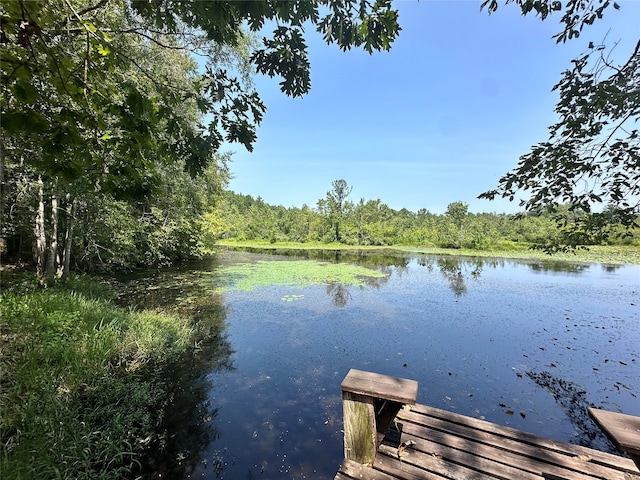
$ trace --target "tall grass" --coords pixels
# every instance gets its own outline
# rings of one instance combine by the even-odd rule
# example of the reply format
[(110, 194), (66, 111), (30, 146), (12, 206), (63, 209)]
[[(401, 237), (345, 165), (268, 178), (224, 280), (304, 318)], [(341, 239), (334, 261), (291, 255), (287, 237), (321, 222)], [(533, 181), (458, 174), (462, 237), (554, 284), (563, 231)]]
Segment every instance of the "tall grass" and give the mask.
[(40, 290), (25, 288), (25, 282), (14, 288), (5, 288), (0, 298), (0, 479), (112, 479), (125, 477), (136, 469), (138, 456), (148, 447), (163, 442), (160, 427), (168, 393), (161, 376), (161, 367), (186, 349), (193, 331), (188, 320), (152, 312), (135, 312), (116, 308), (108, 299), (109, 293), (102, 284), (80, 279), (62, 287)]

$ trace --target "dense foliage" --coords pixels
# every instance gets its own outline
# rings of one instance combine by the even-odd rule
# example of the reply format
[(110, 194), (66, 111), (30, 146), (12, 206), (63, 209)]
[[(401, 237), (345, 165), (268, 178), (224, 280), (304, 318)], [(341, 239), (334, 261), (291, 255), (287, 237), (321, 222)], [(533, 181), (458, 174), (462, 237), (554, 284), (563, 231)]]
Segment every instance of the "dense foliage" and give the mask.
[(74, 280), (63, 288), (54, 287), (33, 292), (33, 282), (17, 283), (8, 289), (6, 278), (0, 301), (3, 313), (1, 329), (3, 347), (0, 356), (2, 387), (0, 394), (0, 477), (4, 479), (30, 479), (61, 478), (70, 479), (123, 478), (138, 470), (141, 456), (151, 448), (160, 448), (164, 441), (162, 425), (164, 410), (170, 398), (162, 367), (189, 348), (193, 330), (190, 321), (175, 316), (146, 312), (134, 312), (117, 308), (110, 302), (109, 290), (104, 285), (85, 280)]
[[(99, 265), (129, 266), (157, 263), (191, 253), (195, 249), (191, 233), (197, 230), (198, 203), (212, 204), (212, 197), (191, 201), (195, 216), (177, 218), (175, 212), (184, 207), (184, 197), (193, 197), (190, 175), (199, 174), (216, 189), (224, 186), (226, 158), (215, 153), (224, 138), (251, 146), (252, 132), (264, 109), (254, 93), (241, 92), (243, 81), (227, 77), (223, 70), (208, 83), (199, 72), (190, 44), (198, 39), (182, 39), (164, 32), (149, 32), (141, 17), (136, 16), (127, 2), (9, 2), (2, 3), (2, 142), (0, 154), (1, 200), (3, 247), (10, 255), (32, 250), (39, 279), (50, 284), (55, 276), (67, 276), (74, 263), (86, 270)], [(248, 54), (247, 45), (237, 42), (233, 49), (221, 44), (201, 47), (209, 68), (233, 65), (240, 74), (249, 72), (243, 62)], [(217, 130), (206, 132), (200, 121), (205, 113), (220, 113), (234, 117)]]
[[(359, 46), (369, 52), (389, 49), (400, 30), (397, 12), (388, 0), (338, 2), (330, 0), (299, 2), (239, 1), (186, 3), (115, 0), (30, 2), (7, 0), (0, 6), (1, 81), (0, 210), (1, 250), (18, 256), (33, 248), (38, 277), (45, 282), (69, 273), (72, 261), (84, 270), (111, 264), (128, 267), (165, 261), (197, 253), (203, 222), (175, 220), (175, 209), (159, 200), (172, 188), (169, 181), (183, 169), (193, 177), (211, 169), (224, 172), (225, 164), (218, 152), (223, 142), (237, 142), (251, 150), (265, 108), (249, 81), (253, 71), (281, 78), (281, 90), (292, 97), (307, 93), (311, 87), (304, 27), (311, 25), (343, 50)], [(550, 139), (523, 156), (517, 169), (501, 178), (498, 188), (482, 195), (515, 198), (527, 190), (532, 195), (521, 202), (528, 217), (543, 210), (561, 225), (560, 234), (546, 240), (544, 248), (603, 242), (622, 225), (632, 232), (638, 213), (638, 136), (634, 124), (638, 117), (637, 86), (640, 54), (637, 47), (623, 65), (611, 64), (604, 45), (592, 45), (557, 84), (559, 122), (550, 128)], [(560, 15), (559, 42), (579, 37), (582, 29), (606, 16), (607, 9), (621, 7), (608, 1), (505, 0), (542, 19)], [(360, 206), (344, 241), (359, 244), (388, 242), (393, 235), (382, 227), (363, 229), (379, 206), (378, 220), (385, 218), (384, 205)], [(342, 240), (344, 210), (337, 189), (318, 209), (327, 209), (336, 239)], [(207, 236), (214, 239), (220, 226), (214, 201), (203, 206)], [(498, 0), (487, 0), (482, 5), (490, 14), (498, 8)], [(265, 31), (274, 29), (258, 46), (252, 33)], [(454, 220), (459, 245), (465, 230)], [(218, 187), (224, 186), (224, 176), (218, 175)], [(122, 241), (109, 243), (111, 233)], [(565, 215), (564, 204), (576, 215)]]
[[(83, 269), (146, 265), (202, 253), (201, 237), (215, 239), (223, 208), (210, 197), (196, 203), (193, 216), (177, 214), (191, 180), (181, 174), (215, 176), (218, 190), (225, 185), (226, 159), (218, 153), (223, 142), (237, 142), (251, 150), (265, 108), (249, 80), (254, 71), (281, 78), (281, 90), (291, 97), (306, 94), (311, 86), (304, 28), (310, 24), (344, 51), (357, 46), (369, 52), (389, 49), (400, 30), (397, 12), (388, 0), (338, 2), (330, 0), (299, 2), (242, 1), (185, 3), (116, 0), (28, 2), (8, 0), (0, 6), (1, 81), (0, 210), (1, 250), (24, 258), (32, 248), (39, 279), (50, 284), (55, 276), (67, 276), (73, 264)], [(637, 120), (638, 47), (624, 65), (611, 65), (602, 45), (589, 45), (589, 53), (578, 59), (558, 84), (560, 121), (551, 128), (551, 137), (522, 158), (518, 168), (501, 179), (498, 188), (482, 195), (513, 197), (530, 190), (532, 196), (522, 203), (528, 216), (544, 210), (561, 224), (560, 234), (546, 239), (545, 248), (603, 242), (622, 225), (632, 231), (638, 212), (638, 135), (632, 124)], [(329, 227), (337, 240), (360, 244), (423, 240), (459, 245), (473, 237), (459, 220), (451, 216), (458, 238), (438, 239), (415, 234), (400, 240), (397, 232), (389, 231), (389, 213), (381, 202), (358, 205), (349, 221), (338, 184), (317, 209), (330, 218), (330, 227), (319, 222), (320, 238), (330, 237)], [(605, 16), (607, 7), (620, 8), (615, 2), (505, 0), (518, 6), (524, 14), (534, 13), (543, 19), (561, 14), (558, 42), (578, 37), (584, 27)], [(301, 222), (293, 221), (296, 237), (308, 237)], [(253, 34), (273, 28), (258, 46)], [(482, 3), (490, 14), (498, 8), (497, 0)], [(180, 192), (176, 198), (172, 181), (178, 178)], [(576, 189), (579, 178), (588, 188)], [(595, 209), (600, 202), (608, 207), (602, 211)], [(310, 215), (303, 207), (299, 216)], [(567, 216), (563, 204), (574, 214)]]
[[(360, 199), (357, 203), (347, 199), (351, 190), (344, 180), (333, 181), (333, 188), (326, 197), (318, 200), (316, 206), (289, 207), (269, 205), (260, 198), (226, 192), (216, 211), (221, 219), (212, 235), (216, 239), (266, 240), (273, 242), (340, 242), (347, 245), (406, 245), (477, 249), (512, 248), (517, 245), (525, 247), (536, 244), (541, 245), (555, 241), (563, 235), (563, 228), (556, 223), (557, 216), (563, 214), (566, 224), (570, 226), (580, 219), (582, 214), (566, 205), (558, 207), (554, 215), (544, 212), (516, 215), (492, 213), (471, 213), (464, 202), (451, 202), (444, 214), (434, 214), (423, 208), (414, 213), (406, 209), (394, 210), (379, 199), (373, 200)], [(637, 241), (638, 231), (632, 232), (630, 236), (609, 238), (605, 244), (632, 244)], [(335, 198), (337, 186), (340, 194), (339, 208)]]
[[(161, 187), (138, 199), (117, 199), (114, 195), (80, 190), (75, 196), (58, 194), (57, 205), (61, 213), (57, 221), (60, 243), (68, 243), (65, 255), (69, 260), (71, 269), (84, 272), (112, 270), (128, 270), (138, 267), (167, 264), (177, 260), (198, 257), (206, 253), (204, 242), (208, 231), (212, 228), (210, 223), (217, 200), (228, 180), (227, 156), (218, 156), (216, 163), (209, 165), (201, 175), (194, 179), (178, 165), (168, 165), (156, 170)], [(5, 198), (11, 211), (4, 224), (7, 256), (14, 261), (31, 262), (34, 231), (34, 219), (38, 214), (38, 184), (17, 165), (11, 165), (7, 171), (14, 181)], [(55, 184), (43, 188), (45, 195), (56, 196)], [(46, 211), (50, 215), (51, 207)]]

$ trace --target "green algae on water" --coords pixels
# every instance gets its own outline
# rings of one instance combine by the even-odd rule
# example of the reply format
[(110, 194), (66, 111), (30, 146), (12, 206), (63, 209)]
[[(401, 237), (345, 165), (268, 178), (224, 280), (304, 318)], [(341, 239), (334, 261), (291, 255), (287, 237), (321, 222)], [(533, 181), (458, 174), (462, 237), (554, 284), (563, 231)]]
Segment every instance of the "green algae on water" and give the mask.
[(245, 263), (226, 267), (219, 270), (224, 284), (219, 290), (241, 290), (250, 291), (257, 287), (278, 285), (285, 286), (303, 287), (313, 285), (337, 283), (347, 285), (365, 286), (364, 278), (382, 278), (387, 277), (384, 273), (364, 267), (350, 264), (342, 263), (337, 264), (310, 260), (274, 261), (269, 260), (252, 263)]

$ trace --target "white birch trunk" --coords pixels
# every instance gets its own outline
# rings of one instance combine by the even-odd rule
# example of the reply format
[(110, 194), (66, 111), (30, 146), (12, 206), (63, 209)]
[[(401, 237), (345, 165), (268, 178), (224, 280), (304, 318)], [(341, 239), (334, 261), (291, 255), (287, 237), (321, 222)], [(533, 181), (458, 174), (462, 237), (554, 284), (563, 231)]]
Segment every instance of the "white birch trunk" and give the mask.
[[(70, 258), (73, 236), (73, 232), (75, 224), (75, 219), (77, 207), (77, 199), (75, 197), (67, 206), (66, 215), (67, 219), (63, 257), (59, 271), (59, 276), (66, 280), (69, 276), (70, 270)], [(71, 196), (67, 194), (67, 201), (70, 201)]]
[(51, 284), (55, 277), (58, 252), (58, 221), (59, 217), (58, 210), (57, 185), (57, 180), (54, 184), (54, 190), (51, 197), (51, 205), (52, 209), (51, 214), (51, 240), (47, 260), (45, 276), (45, 280), (47, 284)]
[(42, 282), (44, 279), (45, 261), (46, 239), (44, 220), (45, 214), (43, 187), (42, 177), (39, 177), (37, 182), (38, 200), (38, 207), (35, 220), (34, 231), (35, 242), (34, 243), (34, 260), (36, 264), (36, 271), (38, 280)]

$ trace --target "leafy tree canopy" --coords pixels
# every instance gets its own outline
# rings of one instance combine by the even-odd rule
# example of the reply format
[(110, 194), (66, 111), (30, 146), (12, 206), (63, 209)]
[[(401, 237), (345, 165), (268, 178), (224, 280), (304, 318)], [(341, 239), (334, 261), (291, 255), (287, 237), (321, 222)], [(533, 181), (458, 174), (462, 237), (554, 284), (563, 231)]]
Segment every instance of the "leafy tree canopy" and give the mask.
[(468, 214), (468, 204), (459, 200), (448, 205), (446, 210), (445, 215), (452, 219), (454, 223), (458, 228), (462, 227), (464, 221)]
[[(321, 0), (292, 2), (230, 0), (225, 2), (165, 0), (58, 0), (40, 1), (4, 0), (0, 7), (2, 145), (13, 148), (39, 172), (72, 180), (82, 176), (100, 190), (117, 191), (141, 189), (152, 183), (151, 172), (158, 162), (183, 162), (193, 176), (203, 171), (223, 142), (238, 142), (250, 150), (256, 138), (256, 128), (266, 108), (241, 73), (239, 78), (232, 72), (252, 69), (281, 78), (281, 91), (293, 97), (310, 91), (309, 64), (304, 34), (307, 25), (320, 31), (327, 43), (336, 43), (343, 51), (358, 46), (367, 51), (388, 50), (399, 32), (398, 14), (389, 0)], [(623, 64), (613, 64), (604, 45), (590, 44), (585, 54), (575, 60), (555, 87), (561, 97), (556, 108), (560, 121), (550, 127), (549, 139), (534, 146), (513, 171), (502, 177), (496, 189), (481, 194), (483, 198), (505, 197), (514, 199), (524, 191), (530, 196), (521, 202), (527, 211), (554, 210), (562, 202), (585, 214), (566, 228), (565, 244), (576, 245), (609, 235), (611, 223), (619, 222), (631, 228), (640, 210), (640, 150), (637, 127), (640, 100), (638, 96), (640, 43)], [(516, 4), (524, 15), (534, 14), (543, 19), (559, 15), (562, 28), (556, 37), (559, 43), (579, 37), (584, 28), (621, 6), (609, 0), (504, 0), (504, 4)], [(247, 32), (261, 32), (267, 24), (276, 26), (257, 49), (247, 47)], [(485, 0), (481, 7), (491, 14), (499, 8), (499, 0)], [(198, 68), (192, 57), (201, 58), (205, 68)], [(178, 75), (173, 67), (182, 66)]]
[[(29, 146), (26, 156), (39, 172), (72, 180), (90, 174), (101, 190), (122, 191), (128, 179), (133, 187), (148, 184), (145, 174), (157, 161), (183, 161), (193, 176), (203, 171), (223, 142), (238, 142), (251, 151), (265, 107), (249, 83), (232, 75), (231, 71), (249, 71), (252, 64), (259, 72), (282, 77), (281, 91), (295, 97), (310, 91), (310, 78), (303, 24), (314, 24), (328, 43), (336, 43), (344, 50), (359, 45), (369, 52), (389, 48), (400, 28), (389, 1), (309, 1), (297, 2), (249, 1), (200, 2), (130, 0), (61, 0), (39, 1), (7, 0), (0, 5), (2, 58), (2, 133), (23, 149)], [(263, 46), (252, 51), (247, 47), (247, 31), (258, 32), (268, 20), (276, 24), (271, 37), (263, 39)], [(205, 66), (203, 73), (192, 58), (200, 58)], [(200, 124), (203, 118), (211, 119), (207, 126)]]
[[(559, 214), (556, 219), (564, 228), (564, 234), (558, 241), (540, 246), (550, 252), (603, 241), (615, 230), (613, 225), (622, 224), (628, 234), (636, 223), (640, 212), (640, 141), (638, 135), (638, 121), (640, 117), (640, 40), (622, 65), (611, 61), (611, 47), (590, 42), (585, 53), (572, 61), (572, 67), (563, 73), (560, 81), (552, 88), (560, 94), (556, 110), (560, 120), (549, 128), (549, 139), (532, 147), (530, 152), (521, 157), (516, 168), (502, 177), (496, 189), (481, 194), (480, 198), (492, 199), (499, 196), (513, 200), (523, 192), (529, 196), (519, 202), (529, 212), (558, 212), (560, 204), (568, 204), (571, 211), (580, 213), (569, 222), (566, 215)], [(524, 15), (532, 11), (543, 19), (557, 11), (565, 28), (555, 36), (559, 43), (579, 37), (584, 27), (603, 17), (608, 7), (621, 8), (617, 3), (606, 0), (533, 1), (527, 0), (507, 0), (506, 3), (518, 3)], [(487, 0), (483, 4), (491, 13), (498, 8), (497, 0)]]

